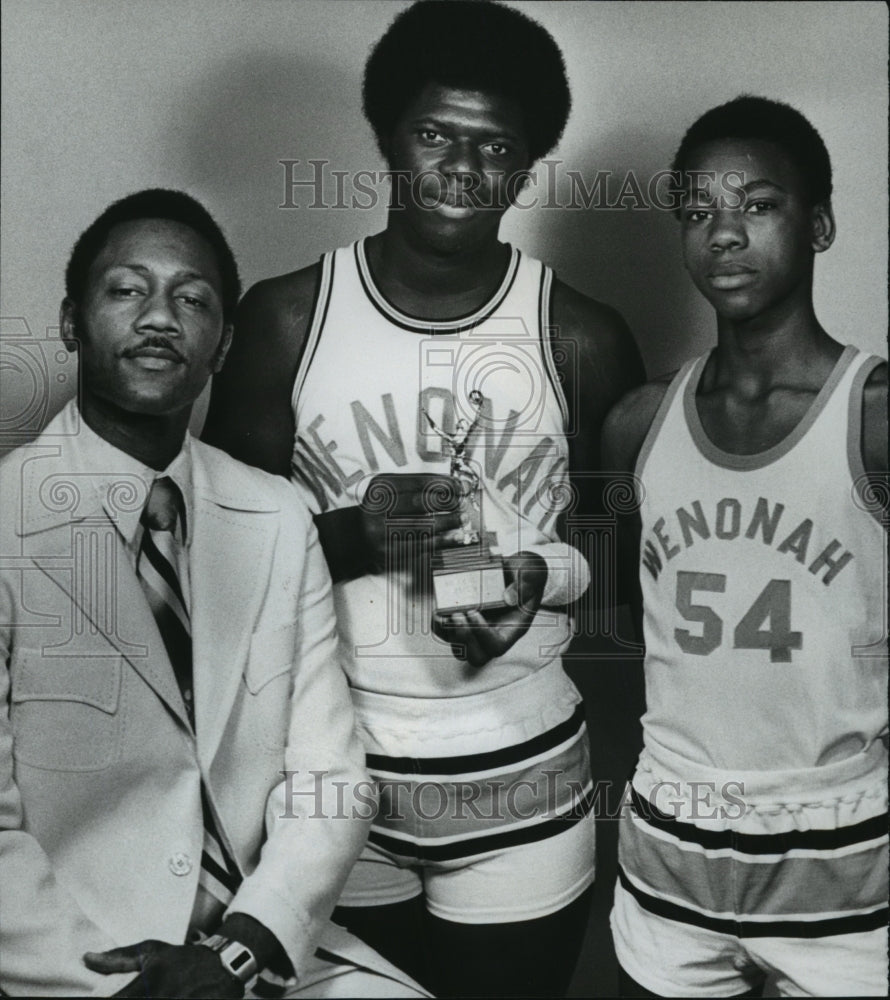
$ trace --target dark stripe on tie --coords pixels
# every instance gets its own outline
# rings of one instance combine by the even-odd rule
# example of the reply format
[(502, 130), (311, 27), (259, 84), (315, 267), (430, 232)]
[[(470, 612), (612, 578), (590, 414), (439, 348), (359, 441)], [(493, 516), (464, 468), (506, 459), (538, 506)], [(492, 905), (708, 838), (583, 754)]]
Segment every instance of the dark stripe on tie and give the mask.
[(181, 692), (192, 689), (192, 646), (191, 637), (174, 611), (164, 602), (156, 612), (155, 617)]
[(636, 899), (640, 906), (657, 916), (740, 938), (773, 937), (815, 938), (869, 931), (887, 926), (890, 907), (883, 907), (870, 913), (808, 920), (794, 919), (780, 919), (764, 921), (738, 920), (712, 917), (698, 912), (687, 907), (652, 896), (635, 886), (628, 878), (623, 868), (619, 865), (618, 876), (622, 886)]
[(784, 854), (792, 850), (830, 851), (880, 838), (887, 834), (889, 817), (886, 813), (849, 826), (832, 829), (795, 830), (773, 834), (736, 833), (732, 830), (710, 830), (700, 828), (662, 812), (644, 798), (631, 785), (631, 803), (634, 813), (648, 825), (685, 842), (697, 844), (708, 850), (732, 849), (740, 853), (755, 855)]
[(186, 603), (181, 589), (181, 585), (175, 570), (157, 547), (152, 536), (151, 529), (146, 526), (142, 543), (144, 555), (148, 557), (155, 570), (167, 583), (179, 601), (185, 612)]
[(201, 862), (202, 867), (214, 877), (218, 882), (224, 886), (234, 895), (240, 884), (240, 879), (234, 877), (218, 864), (206, 851), (202, 851)]
[(372, 828), (368, 839), (392, 854), (424, 861), (444, 861), (470, 857), (528, 843), (538, 842), (564, 832), (590, 813), (595, 799), (595, 789), (591, 789), (570, 811), (539, 823), (523, 827), (515, 827), (495, 833), (470, 838), (445, 844), (428, 844), (421, 841), (407, 841), (383, 834)]
[[(171, 480), (160, 480), (155, 483), (141, 519), (143, 530), (140, 553), (137, 562), (137, 572), (156, 622), (183, 698), (190, 723), (194, 729), (192, 643), (188, 610), (179, 578), (176, 557), (181, 548), (174, 533), (178, 517), (185, 537), (184, 499), (180, 490)], [(243, 878), (230, 855), (220, 834), (206, 787), (202, 778), (199, 785), (204, 839), (201, 856), (201, 868), (205, 880), (199, 882), (205, 891), (223, 905), (228, 903), (219, 886), (224, 888), (229, 898), (235, 895)], [(138, 570), (149, 564), (165, 586), (158, 587), (158, 580)], [(168, 544), (173, 551), (173, 562), (169, 562), (161, 547)], [(165, 532), (160, 547), (153, 534), (154, 530)], [(149, 516), (149, 508), (155, 500), (153, 513)], [(215, 883), (207, 885), (207, 876)]]
[(323, 961), (336, 965), (345, 965), (350, 966), (355, 964), (347, 959), (337, 955), (319, 946), (315, 952), (315, 957)]
[(579, 704), (569, 718), (555, 727), (527, 741), (494, 751), (459, 756), (418, 758), (410, 757), (392, 757), (376, 754), (366, 754), (366, 765), (370, 771), (382, 771), (406, 774), (459, 774), (485, 770), (518, 763), (558, 746), (580, 730), (584, 724), (585, 716), (583, 705)]
[(242, 879), (240, 871), (230, 855), (219, 833), (214, 814), (212, 809), (204, 782), (202, 780), (200, 789), (202, 808), (205, 829), (213, 838), (218, 847), (226, 867), (226, 878), (219, 878), (219, 881), (228, 886), (227, 878), (233, 881), (236, 889)]
[[(204, 782), (202, 780), (200, 788), (200, 793), (202, 809), (204, 816), (204, 820), (205, 828), (211, 833), (222, 849), (222, 843), (218, 835), (214, 814), (209, 799)], [(223, 848), (223, 855), (225, 853)]]

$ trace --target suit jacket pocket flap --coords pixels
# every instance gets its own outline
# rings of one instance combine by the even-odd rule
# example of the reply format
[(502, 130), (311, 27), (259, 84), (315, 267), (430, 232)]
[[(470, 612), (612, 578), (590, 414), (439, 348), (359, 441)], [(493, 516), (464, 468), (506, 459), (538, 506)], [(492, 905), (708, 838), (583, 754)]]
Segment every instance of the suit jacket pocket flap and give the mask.
[(277, 628), (258, 631), (252, 635), (244, 676), (248, 689), (252, 694), (256, 694), (272, 679), (290, 670), (294, 662), (299, 626), (295, 620)]
[(15, 704), (30, 701), (60, 701), (77, 702), (94, 707), (112, 715), (118, 709), (121, 681), (121, 656), (55, 656), (43, 654), (37, 649), (20, 650), (13, 660), (11, 699)]

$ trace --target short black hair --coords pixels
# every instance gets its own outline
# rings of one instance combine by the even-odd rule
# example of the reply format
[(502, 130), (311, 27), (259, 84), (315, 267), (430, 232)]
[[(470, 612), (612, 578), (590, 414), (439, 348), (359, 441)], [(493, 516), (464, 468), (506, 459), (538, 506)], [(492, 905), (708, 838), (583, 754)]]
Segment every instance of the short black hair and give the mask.
[(373, 129), (382, 153), (402, 113), (428, 83), (495, 94), (517, 100), (528, 132), (530, 160), (535, 161), (556, 146), (566, 124), (572, 102), (561, 50), (546, 29), (523, 13), (490, 0), (419, 0), (396, 17), (373, 48), (366, 64), (363, 85), (363, 112)]
[(772, 142), (781, 148), (794, 164), (803, 179), (806, 194), (811, 206), (828, 200), (832, 193), (832, 169), (829, 155), (821, 136), (804, 115), (788, 104), (758, 96), (741, 95), (733, 100), (708, 111), (695, 121), (685, 134), (674, 158), (672, 170), (681, 174), (687, 169), (693, 151), (708, 142), (724, 139), (757, 139)]
[(142, 190), (126, 196), (110, 205), (98, 217), (78, 238), (73, 248), (66, 267), (65, 278), (66, 296), (76, 303), (82, 303), (86, 291), (90, 268), (101, 252), (113, 227), (119, 224), (145, 219), (160, 219), (174, 221), (192, 228), (210, 244), (216, 255), (221, 281), (223, 315), (226, 321), (231, 321), (240, 296), (241, 283), (234, 255), (222, 230), (204, 206), (191, 196), (179, 190), (156, 188)]

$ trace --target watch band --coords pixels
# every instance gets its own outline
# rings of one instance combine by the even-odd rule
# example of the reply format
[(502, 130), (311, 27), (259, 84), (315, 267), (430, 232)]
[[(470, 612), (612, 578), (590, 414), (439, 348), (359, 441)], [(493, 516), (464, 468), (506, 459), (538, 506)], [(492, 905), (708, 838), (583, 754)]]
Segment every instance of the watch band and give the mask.
[(202, 940), (200, 944), (215, 952), (219, 957), (224, 968), (232, 975), (245, 984), (260, 971), (258, 963), (252, 951), (245, 945), (219, 934), (214, 934)]

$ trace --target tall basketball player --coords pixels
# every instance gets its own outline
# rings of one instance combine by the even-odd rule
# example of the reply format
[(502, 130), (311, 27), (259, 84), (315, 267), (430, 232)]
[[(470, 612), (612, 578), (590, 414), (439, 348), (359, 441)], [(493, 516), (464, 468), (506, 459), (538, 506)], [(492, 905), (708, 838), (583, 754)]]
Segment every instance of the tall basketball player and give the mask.
[(643, 498), (636, 527), (646, 646), (644, 740), (620, 833), (619, 874), (612, 924), (625, 995), (704, 996), (758, 995), (768, 978), (780, 995), (887, 995), (887, 780), (886, 541), (881, 522), (887, 490), (887, 363), (834, 339), (818, 322), (812, 302), (814, 259), (835, 239), (830, 158), (818, 133), (799, 111), (756, 96), (739, 98), (704, 114), (685, 134), (673, 165), (686, 180), (681, 222), (685, 265), (696, 286), (717, 311), (717, 347), (668, 378), (632, 391), (610, 414), (604, 433), (604, 461), (641, 477)]
[[(439, 994), (562, 994), (568, 986), (583, 936), (595, 866), (588, 742), (579, 694), (562, 669), (560, 656), (569, 638), (566, 607), (587, 586), (586, 562), (559, 539), (555, 525), (570, 470), (597, 471), (600, 427), (608, 408), (643, 376), (634, 340), (618, 314), (556, 280), (549, 268), (498, 239), (499, 225), (530, 165), (555, 145), (567, 120), (571, 100), (560, 50), (541, 25), (500, 4), (421, 2), (400, 13), (370, 54), (364, 78), (364, 110), (395, 179), (385, 231), (324, 256), (320, 263), (255, 285), (242, 302), (229, 366), (214, 387), (204, 437), (247, 462), (293, 478), (310, 499), (334, 580), (341, 639), (370, 768), (381, 784), (383, 806), (341, 901), (337, 917)], [(464, 509), (432, 514), (431, 499), (452, 473), (481, 512), (483, 536), (504, 559), (506, 606), (434, 613), (429, 560), (412, 547), (415, 531), (394, 532), (404, 514), (424, 517), (436, 553), (465, 541)]]

